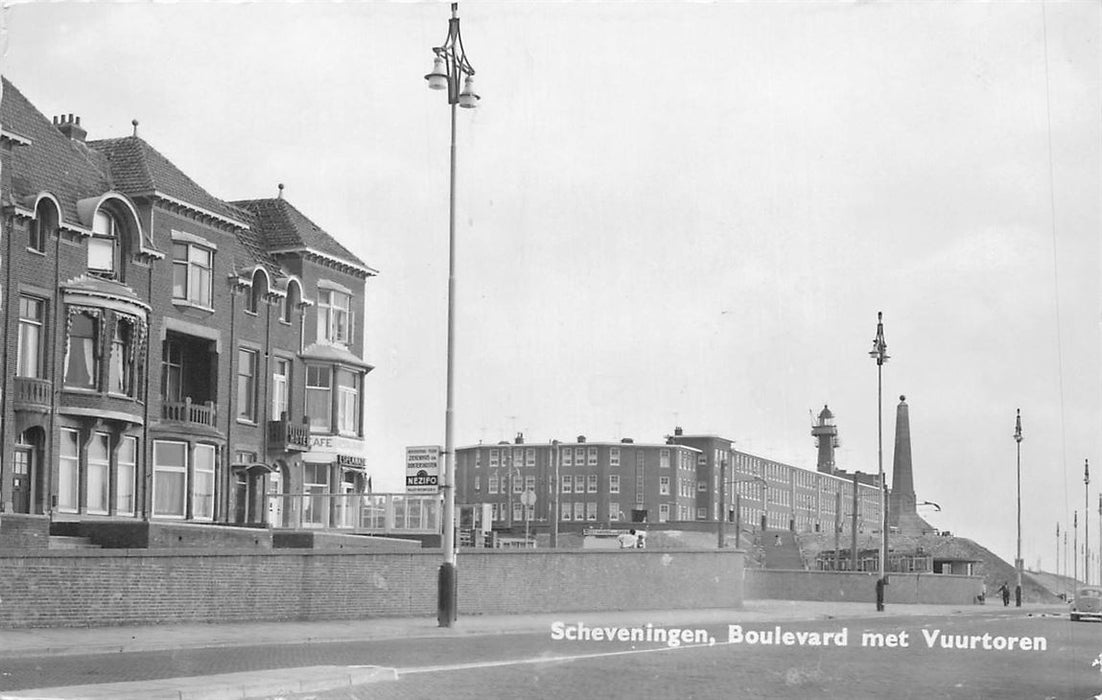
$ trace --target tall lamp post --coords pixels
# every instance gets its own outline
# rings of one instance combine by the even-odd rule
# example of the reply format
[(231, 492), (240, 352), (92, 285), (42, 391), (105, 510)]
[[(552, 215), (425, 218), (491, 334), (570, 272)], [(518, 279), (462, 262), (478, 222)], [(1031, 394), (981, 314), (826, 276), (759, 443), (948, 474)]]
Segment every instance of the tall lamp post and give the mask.
[(886, 571), (886, 555), (888, 543), (887, 520), (887, 502), (885, 477), (883, 465), (882, 394), (882, 367), (889, 358), (883, 332), (882, 312), (878, 312), (878, 319), (876, 335), (873, 342), (873, 347), (869, 354), (876, 361), (878, 382), (878, 473), (880, 493), (880, 510), (881, 540), (878, 562), (878, 571), (879, 577), (876, 584), (877, 611), (884, 611), (884, 594), (883, 587), (887, 584)]
[(1090, 584), (1089, 547), (1089, 531), (1088, 527), (1089, 521), (1089, 485), (1090, 481), (1089, 468), (1089, 462), (1085, 459), (1084, 476), (1085, 499), (1084, 518), (1084, 583)]
[(1017, 409), (1016, 423), (1015, 427), (1014, 438), (1017, 444), (1017, 552), (1015, 564), (1016, 574), (1015, 603), (1017, 607), (1021, 607), (1022, 589), (1022, 562), (1021, 539), (1021, 462), (1020, 458), (1021, 450), (1021, 443), (1023, 439), (1020, 413), (1020, 409)]
[[(467, 60), (461, 39), (457, 3), (452, 3), (447, 37), (443, 45), (432, 49), (435, 55), (432, 72), (424, 76), (430, 88), (436, 90), (446, 89), (451, 110), (450, 135), (449, 244), (447, 312), (445, 447), (442, 463), (444, 474), (443, 552), (444, 560), (439, 571), (438, 586), (438, 627), (451, 627), (456, 619), (457, 607), (457, 591), (455, 537), (455, 491), (453, 421), (455, 310), (455, 279), (456, 105), (466, 108), (475, 108), (480, 98), (474, 91), (472, 81), (475, 72)], [(460, 77), (465, 80), (460, 90)]]

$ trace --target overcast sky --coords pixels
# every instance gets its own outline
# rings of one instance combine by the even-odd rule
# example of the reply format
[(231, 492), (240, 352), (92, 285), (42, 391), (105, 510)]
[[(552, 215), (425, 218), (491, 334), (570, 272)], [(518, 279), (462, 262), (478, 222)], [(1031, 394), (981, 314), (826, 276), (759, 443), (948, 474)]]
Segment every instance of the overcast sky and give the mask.
[[(837, 3), (466, 2), (460, 5), (464, 40), (483, 102), (458, 114), (456, 441), (460, 445), (509, 439), (519, 430), (531, 441), (567, 439), (659, 441), (675, 427), (730, 437), (744, 450), (814, 470), (809, 413), (829, 404), (840, 430), (840, 467), (876, 472), (878, 373), (868, 355), (880, 310), (891, 358), (884, 368), (885, 469), (890, 475), (896, 404), (903, 393), (910, 407), (916, 493), (943, 510), (919, 510), (934, 525), (976, 539), (1012, 562), (1015, 546), (1015, 409), (1022, 409), (1023, 555), (1028, 565), (1055, 566), (1056, 534), (1084, 504), (1083, 460), (1097, 464), (1090, 493), (1092, 542), (1098, 544), (1102, 448), (1100, 328), (1100, 6), (1097, 2), (939, 3)], [(368, 458), (376, 490), (402, 490), (406, 445), (443, 443), (448, 201), (448, 105), (422, 79), (446, 34), (449, 5), (427, 3), (43, 4), (8, 6), (3, 71), (46, 114), (79, 113), (91, 139), (128, 135), (136, 117), (140, 135), (218, 198), (274, 197), (281, 181), (289, 200), (381, 273), (367, 284), (367, 410)]]

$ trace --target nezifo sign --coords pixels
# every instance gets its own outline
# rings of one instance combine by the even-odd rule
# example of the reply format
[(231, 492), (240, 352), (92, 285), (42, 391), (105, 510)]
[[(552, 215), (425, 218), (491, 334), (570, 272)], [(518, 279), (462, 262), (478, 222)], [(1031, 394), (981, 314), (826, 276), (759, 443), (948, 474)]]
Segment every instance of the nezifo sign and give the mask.
[(429, 493), (434, 494), (438, 492), (440, 476), (440, 458), (441, 448), (437, 446), (406, 447), (406, 462), (407, 466), (406, 487), (407, 493)]

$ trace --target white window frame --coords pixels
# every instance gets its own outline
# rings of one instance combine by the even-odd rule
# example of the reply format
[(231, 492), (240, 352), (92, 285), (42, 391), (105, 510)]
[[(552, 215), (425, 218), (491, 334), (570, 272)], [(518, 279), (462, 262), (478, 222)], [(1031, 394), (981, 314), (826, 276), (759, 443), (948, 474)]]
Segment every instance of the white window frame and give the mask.
[(136, 486), (138, 451), (138, 439), (134, 436), (123, 436), (116, 452), (116, 484), (115, 511), (117, 515), (134, 515), (136, 508)]
[(351, 343), (351, 293), (341, 290), (326, 288), (319, 288), (317, 304), (318, 313), (317, 318), (317, 330), (316, 339), (320, 342), (327, 342), (347, 345)]
[[(116, 216), (100, 207), (93, 216), (92, 234), (87, 240), (87, 266), (90, 274), (116, 279), (119, 274), (119, 243), (121, 226)], [(104, 258), (105, 251), (107, 266), (103, 267), (98, 265)]]
[[(172, 298), (174, 302), (182, 302), (206, 309), (213, 309), (213, 292), (214, 262), (216, 249), (212, 244), (180, 239), (180, 234), (174, 232), (172, 259), (173, 270), (172, 289)], [(177, 272), (181, 272), (182, 279), (177, 280)]]
[(19, 295), (19, 303), (18, 354), (16, 376), (30, 378), (43, 378), (45, 348), (44, 343), (44, 330), (46, 302), (42, 299), (28, 295)]
[[(156, 518), (176, 519), (181, 520), (186, 519), (188, 494), (188, 481), (187, 477), (189, 457), (189, 446), (186, 442), (170, 440), (154, 440), (153, 449), (153, 511), (152, 516)], [(158, 477), (164, 475), (182, 475), (183, 483), (178, 503), (174, 504), (179, 506), (179, 511), (159, 512), (157, 498), (159, 488)], [(159, 452), (158, 447), (162, 445), (182, 446), (183, 465), (158, 463)]]
[[(237, 359), (236, 387), (237, 409), (237, 421), (256, 425), (258, 418), (258, 389), (259, 351), (254, 348), (238, 348)], [(243, 380), (246, 384), (242, 384)]]
[[(351, 436), (359, 436), (361, 431), (360, 422), (360, 397), (361, 375), (347, 368), (339, 367), (336, 370), (337, 406), (337, 432), (342, 435)], [(352, 385), (346, 385), (342, 380), (351, 377)]]
[[(309, 418), (311, 431), (318, 432), (331, 432), (333, 423), (333, 410), (332, 405), (333, 399), (334, 367), (330, 365), (318, 364), (309, 364), (306, 369), (306, 378), (304, 404), (305, 415)], [(310, 399), (312, 395), (317, 395), (325, 393), (326, 414), (322, 417), (311, 414), (310, 407)], [(312, 371), (319, 377), (324, 373), (328, 383), (324, 385), (310, 383), (316, 379), (311, 378)]]
[(620, 475), (613, 474), (609, 476), (609, 494), (620, 494)]
[(620, 466), (621, 451), (619, 447), (610, 448), (609, 457), (609, 462), (612, 467)]
[(670, 495), (670, 478), (667, 476), (659, 476), (659, 495)]
[(573, 492), (572, 486), (573, 484), (573, 479), (571, 475), (561, 475), (561, 493), (568, 494)]
[(587, 477), (587, 493), (598, 493), (598, 478), (599, 478), (597, 474), (588, 474)]
[(272, 397), (271, 420), (282, 420), (284, 412), (287, 414), (286, 418), (290, 421), (290, 393), (292, 364), (289, 359), (276, 356), (273, 360), (272, 381)]
[[(192, 469), (191, 487), (188, 492), (192, 503), (192, 519), (199, 521), (213, 521), (216, 486), (215, 476), (216, 472), (217, 451), (215, 446), (207, 444), (197, 444), (193, 446), (191, 455)], [(198, 493), (204, 482), (209, 483), (209, 493)], [(209, 468), (205, 459), (199, 459), (202, 454), (209, 454)]]
[(79, 488), (81, 449), (80, 433), (77, 429), (60, 428), (61, 441), (59, 449), (59, 474), (58, 497), (58, 511), (65, 513), (79, 513)]
[(110, 503), (111, 449), (111, 441), (110, 434), (102, 432), (93, 432), (86, 448), (85, 501), (86, 512), (90, 514), (106, 515), (109, 511)]

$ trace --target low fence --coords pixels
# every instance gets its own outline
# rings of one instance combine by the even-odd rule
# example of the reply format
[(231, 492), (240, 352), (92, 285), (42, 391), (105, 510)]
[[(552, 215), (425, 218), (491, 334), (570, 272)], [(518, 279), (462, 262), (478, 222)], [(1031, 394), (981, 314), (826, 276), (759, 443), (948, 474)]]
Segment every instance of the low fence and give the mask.
[[(167, 623), (352, 619), (393, 616), (429, 616), (437, 610), (437, 573), (442, 560), (440, 551), (380, 552), (277, 550), (263, 551), (78, 550), (80, 552), (0, 552), (0, 628), (163, 624)], [(459, 615), (654, 609), (740, 607), (743, 593), (743, 553), (737, 550), (687, 551), (578, 551), (517, 549), (462, 552), (457, 560)]]
[[(876, 601), (875, 584), (878, 574), (870, 572), (844, 572), (801, 570), (746, 569), (744, 594), (747, 599), (772, 599), (840, 602), (851, 601)], [(979, 576), (950, 575), (927, 573), (890, 573), (889, 584), (885, 589), (885, 602), (901, 604), (975, 604), (983, 588), (983, 579)]]

